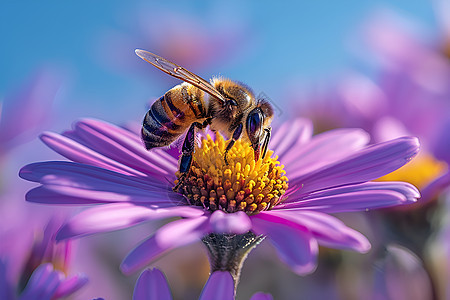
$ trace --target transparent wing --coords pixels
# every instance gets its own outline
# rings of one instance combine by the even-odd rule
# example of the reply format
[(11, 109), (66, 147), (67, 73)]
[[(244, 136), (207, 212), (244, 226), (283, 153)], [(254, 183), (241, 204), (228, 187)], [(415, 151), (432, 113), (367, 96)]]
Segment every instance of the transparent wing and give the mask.
[(225, 103), (226, 101), (224, 97), (207, 81), (193, 73), (180, 66), (165, 59), (157, 55), (144, 50), (136, 49), (135, 52), (139, 57), (153, 65), (164, 72), (174, 77), (189, 83), (201, 89), (211, 95), (217, 98)]

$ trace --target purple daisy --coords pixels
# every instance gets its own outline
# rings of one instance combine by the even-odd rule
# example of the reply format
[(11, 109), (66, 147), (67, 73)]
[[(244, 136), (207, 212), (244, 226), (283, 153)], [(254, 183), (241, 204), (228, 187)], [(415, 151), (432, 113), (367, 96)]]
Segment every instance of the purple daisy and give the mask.
[[(145, 150), (138, 134), (99, 120), (85, 119), (74, 124), (73, 130), (59, 134), (48, 132), (41, 136), (42, 142), (71, 161), (54, 161), (33, 163), (22, 168), (19, 175), (24, 179), (41, 184), (27, 193), (27, 201), (40, 203), (91, 206), (68, 221), (58, 233), (57, 239), (62, 240), (130, 227), (146, 221), (178, 217), (182, 218), (163, 226), (129, 253), (121, 264), (123, 273), (131, 273), (147, 265), (171, 249), (202, 240), (208, 248), (211, 259), (220, 238), (238, 236), (241, 240), (231, 240), (238, 245), (242, 242), (254, 246), (266, 236), (275, 247), (281, 259), (296, 273), (305, 274), (314, 271), (319, 244), (329, 247), (366, 252), (370, 249), (370, 243), (362, 234), (348, 227), (329, 213), (361, 211), (413, 202), (420, 196), (415, 186), (401, 182), (369, 182), (402, 166), (418, 153), (419, 145), (417, 138), (405, 137), (383, 143), (367, 146), (369, 135), (360, 129), (339, 129), (312, 136), (312, 125), (308, 120), (299, 119), (290, 121), (277, 128), (269, 146), (273, 151), (269, 151), (264, 161), (255, 163), (250, 147), (238, 140), (230, 153), (230, 171), (218, 171), (221, 154), (219, 150), (225, 143), (219, 134), (215, 142), (210, 138), (202, 139), (202, 146), (195, 149), (193, 167), (177, 193), (172, 190), (176, 182), (177, 160), (163, 149)], [(208, 163), (212, 173), (203, 174), (198, 165), (209, 159), (216, 159), (219, 165)], [(257, 168), (269, 178), (244, 181), (252, 176)], [(211, 272), (224, 270), (219, 261), (211, 261)], [(241, 248), (235, 251), (245, 257), (249, 249)], [(235, 277), (239, 275), (240, 267), (232, 272)], [(195, 187), (191, 181), (196, 173)], [(284, 169), (277, 160), (285, 164)], [(271, 157), (274, 152), (279, 157)]]

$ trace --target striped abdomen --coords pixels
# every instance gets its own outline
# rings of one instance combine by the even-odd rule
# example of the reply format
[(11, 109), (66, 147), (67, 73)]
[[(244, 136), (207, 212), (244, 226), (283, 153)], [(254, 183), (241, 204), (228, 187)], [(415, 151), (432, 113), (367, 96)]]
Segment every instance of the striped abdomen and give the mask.
[(207, 117), (207, 109), (204, 100), (204, 92), (197, 88), (187, 83), (183, 83), (171, 89), (163, 96), (153, 103), (150, 109), (145, 116), (142, 128), (141, 135), (147, 149), (158, 147), (168, 146), (177, 139), (180, 135), (184, 133), (194, 121), (200, 121)]

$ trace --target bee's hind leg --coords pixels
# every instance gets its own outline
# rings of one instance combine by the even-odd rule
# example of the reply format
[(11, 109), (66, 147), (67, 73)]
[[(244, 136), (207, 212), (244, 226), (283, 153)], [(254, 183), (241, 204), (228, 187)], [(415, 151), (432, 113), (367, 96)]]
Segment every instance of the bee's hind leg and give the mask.
[(173, 189), (176, 193), (178, 191), (179, 185), (183, 182), (185, 177), (186, 177), (187, 173), (190, 169), (192, 162), (193, 154), (195, 147), (195, 128), (203, 129), (204, 128), (211, 123), (211, 119), (209, 118), (202, 123), (196, 122), (192, 123), (188, 130), (183, 143), (182, 150), (182, 155), (179, 162), (179, 171), (181, 175), (177, 183)]

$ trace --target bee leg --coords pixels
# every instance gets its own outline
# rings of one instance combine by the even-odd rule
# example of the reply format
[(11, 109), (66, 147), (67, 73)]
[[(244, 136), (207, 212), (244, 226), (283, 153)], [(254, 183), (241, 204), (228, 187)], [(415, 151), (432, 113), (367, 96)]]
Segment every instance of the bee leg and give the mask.
[(195, 149), (195, 128), (203, 129), (204, 128), (211, 123), (211, 118), (207, 118), (203, 123), (196, 122), (192, 123), (189, 128), (183, 143), (182, 150), (182, 155), (180, 159), (179, 167), (179, 171), (181, 175), (177, 183), (173, 189), (175, 191), (177, 191), (179, 186), (183, 181), (191, 167), (194, 149)]
[(268, 144), (270, 140), (271, 134), (271, 127), (269, 127), (264, 129), (265, 133), (265, 135), (262, 148), (263, 150), (262, 160), (263, 159), (264, 159), (267, 152)]
[(226, 164), (228, 166), (227, 155), (229, 151), (232, 147), (234, 145), (235, 141), (239, 139), (241, 135), (243, 127), (243, 125), (242, 123), (237, 126), (238, 127), (234, 130), (231, 141), (228, 144), (225, 150), (224, 155), (224, 160)]

